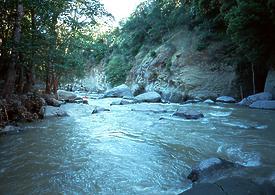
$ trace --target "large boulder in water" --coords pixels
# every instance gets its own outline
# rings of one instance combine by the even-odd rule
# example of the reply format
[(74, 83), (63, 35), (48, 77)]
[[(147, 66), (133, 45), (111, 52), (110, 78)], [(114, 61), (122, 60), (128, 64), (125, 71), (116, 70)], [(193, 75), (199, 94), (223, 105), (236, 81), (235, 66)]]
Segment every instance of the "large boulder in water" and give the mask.
[(144, 93), (135, 97), (138, 102), (147, 102), (154, 103), (159, 102), (161, 101), (161, 97), (160, 94), (159, 94), (156, 92), (146, 92), (148, 93)]
[(60, 107), (63, 103), (63, 102), (56, 99), (50, 95), (44, 95), (43, 97), (47, 105), (56, 107)]
[(191, 173), (186, 177), (193, 182), (195, 182), (199, 180), (201, 180), (201, 178), (210, 176), (215, 174), (216, 172), (226, 170), (224, 169), (228, 169), (240, 166), (241, 165), (238, 165), (229, 161), (220, 158), (216, 158), (214, 157), (202, 161), (196, 166), (192, 169)]
[(228, 96), (220, 96), (222, 97), (218, 97), (216, 100), (216, 102), (229, 103), (235, 103), (236, 102), (235, 98)]
[(110, 90), (107, 91), (104, 95), (105, 99), (107, 97), (120, 97), (122, 98), (124, 96), (129, 96), (129, 97), (133, 96), (131, 90), (127, 85), (123, 84), (122, 85), (115, 87)]
[(204, 116), (201, 112), (193, 110), (186, 110), (185, 108), (182, 108), (178, 109), (174, 114), (173, 112), (173, 116), (177, 116), (185, 119), (192, 119), (194, 120), (199, 119), (204, 117)]
[(59, 90), (57, 91), (58, 95), (58, 98), (59, 100), (72, 101), (76, 98), (77, 98), (77, 95), (75, 93), (63, 90)]
[(67, 112), (65, 111), (60, 107), (46, 106), (45, 108), (44, 117), (48, 118), (49, 117), (62, 117), (69, 116)]
[(250, 108), (261, 109), (275, 110), (275, 100), (270, 100), (268, 101), (262, 100), (258, 101), (257, 101), (253, 103), (249, 106)]
[(272, 100), (272, 94), (268, 92), (261, 92), (263, 93), (259, 93), (254, 95), (248, 96), (248, 97), (243, 99), (242, 101), (237, 104), (241, 105), (248, 106), (252, 104), (257, 101), (270, 100)]

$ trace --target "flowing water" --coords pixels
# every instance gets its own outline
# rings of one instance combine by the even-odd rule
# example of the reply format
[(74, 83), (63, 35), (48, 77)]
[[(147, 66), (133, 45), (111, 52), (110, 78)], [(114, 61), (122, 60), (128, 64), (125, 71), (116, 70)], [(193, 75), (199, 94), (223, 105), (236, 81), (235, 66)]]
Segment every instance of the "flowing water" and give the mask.
[[(14, 135), (0, 137), (0, 194), (177, 194), (190, 187), (190, 183), (186, 178), (192, 166), (202, 160), (212, 157), (220, 157), (246, 166), (246, 170), (235, 173), (248, 177), (256, 177), (263, 180), (275, 180), (275, 111), (253, 110), (246, 108), (240, 108), (229, 105), (217, 105), (195, 104), (182, 105), (172, 104), (142, 104), (118, 106), (109, 106), (111, 99), (90, 100), (90, 104), (99, 105), (111, 109), (111, 112), (103, 112), (91, 115), (92, 105), (68, 104), (63, 106), (69, 113), (70, 117), (46, 119), (38, 122), (25, 125), (25, 131)], [(171, 117), (171, 113), (180, 107), (202, 111), (205, 115), (204, 119), (190, 121)]]

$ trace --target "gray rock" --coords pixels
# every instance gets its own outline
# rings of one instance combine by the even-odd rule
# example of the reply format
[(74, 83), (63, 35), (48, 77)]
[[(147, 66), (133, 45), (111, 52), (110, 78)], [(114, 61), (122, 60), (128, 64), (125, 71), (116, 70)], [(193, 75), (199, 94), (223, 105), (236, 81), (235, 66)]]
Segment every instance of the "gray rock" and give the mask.
[(159, 94), (156, 92), (146, 92), (148, 93), (144, 93), (135, 97), (138, 100), (136, 101), (143, 102), (149, 102), (153, 103), (162, 101), (161, 100), (161, 98), (160, 94)]
[(132, 99), (134, 100), (126, 99), (122, 99), (120, 103), (122, 105), (134, 104), (138, 102), (139, 101)]
[(187, 97), (186, 96), (185, 94), (180, 91), (177, 90), (179, 89), (173, 88), (166, 88), (164, 89), (159, 91), (164, 101), (170, 103), (170, 102), (175, 103), (181, 103), (185, 101)]
[(116, 100), (112, 102), (111, 102), (110, 106), (117, 105), (121, 105), (121, 99), (117, 100)]
[(216, 100), (216, 102), (229, 103), (235, 103), (236, 101), (233, 97), (227, 96), (220, 96), (222, 97), (218, 97)]
[(275, 110), (275, 100), (270, 100), (268, 101), (262, 100), (258, 101), (257, 101), (253, 103), (249, 106), (251, 108), (260, 109)]
[(108, 109), (101, 107), (96, 106), (93, 110), (92, 113), (93, 114), (95, 114), (106, 111), (110, 111), (110, 109)]
[(215, 104), (215, 102), (213, 100), (209, 99), (206, 100), (202, 103), (211, 104)]
[(190, 189), (180, 194), (183, 195), (201, 195), (205, 194), (214, 195), (271, 195), (275, 194), (275, 189), (272, 183), (267, 182), (263, 184), (258, 184), (251, 180), (246, 178), (236, 177), (228, 177), (230, 178), (221, 179), (214, 183), (200, 183), (195, 185)]
[(63, 90), (58, 90), (58, 99), (60, 100), (71, 101), (75, 100), (76, 97), (77, 99), (77, 95), (72, 92), (67, 91)]
[(201, 112), (193, 110), (187, 110), (183, 108), (178, 109), (174, 114), (173, 112), (173, 116), (176, 116), (187, 119), (195, 119), (193, 120), (199, 119), (204, 117), (204, 116)]
[(127, 85), (123, 84), (122, 85), (115, 87), (105, 93), (104, 95), (105, 99), (107, 97), (118, 97), (129, 96), (129, 97), (133, 96), (131, 90)]
[(46, 106), (45, 109), (44, 117), (48, 118), (51, 117), (62, 117), (69, 116), (67, 112), (65, 111), (60, 107)]
[(226, 160), (219, 158), (217, 158), (213, 157), (215, 158), (210, 158), (202, 161), (196, 166), (192, 169), (191, 173), (186, 177), (193, 182), (195, 182), (202, 179), (203, 177), (207, 177), (214, 174), (218, 171), (222, 171), (225, 169), (227, 169), (240, 166), (240, 165), (235, 164)]
[(241, 105), (248, 106), (257, 101), (268, 100), (272, 100), (272, 94), (268, 92), (261, 92), (263, 93), (259, 93), (254, 95), (248, 96), (248, 97), (243, 99), (242, 101), (237, 104)]
[(60, 107), (63, 103), (62, 101), (57, 100), (54, 98), (46, 98), (46, 101), (47, 105), (56, 107)]

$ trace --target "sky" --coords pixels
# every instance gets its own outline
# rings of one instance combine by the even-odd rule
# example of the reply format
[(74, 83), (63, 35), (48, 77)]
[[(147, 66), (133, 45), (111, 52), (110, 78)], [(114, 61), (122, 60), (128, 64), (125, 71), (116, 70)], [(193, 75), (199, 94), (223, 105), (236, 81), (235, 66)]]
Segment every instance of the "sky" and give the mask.
[(114, 16), (116, 20), (115, 25), (118, 25), (118, 23), (121, 19), (126, 18), (134, 11), (138, 4), (142, 2), (144, 0), (101, 0), (101, 1), (104, 5), (107, 10), (108, 11)]

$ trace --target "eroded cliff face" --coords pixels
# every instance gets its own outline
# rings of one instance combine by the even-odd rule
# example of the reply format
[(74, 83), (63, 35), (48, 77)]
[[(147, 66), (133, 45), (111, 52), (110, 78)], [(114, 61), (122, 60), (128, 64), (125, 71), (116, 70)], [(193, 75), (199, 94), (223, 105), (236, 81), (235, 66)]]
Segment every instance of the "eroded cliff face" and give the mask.
[(213, 42), (208, 48), (198, 52), (197, 48), (199, 37), (193, 32), (187, 30), (183, 30), (178, 32), (171, 38), (160, 46), (150, 50), (140, 52), (136, 57), (135, 64), (130, 73), (127, 79), (127, 84), (131, 86), (133, 90), (138, 93), (144, 91), (156, 91), (160, 93), (163, 99), (173, 102), (181, 102), (187, 99), (198, 98), (206, 99), (209, 98), (215, 98), (221, 95), (228, 95), (239, 98), (240, 94), (240, 87), (238, 83), (237, 67), (234, 65), (226, 64), (223, 59), (225, 55), (224, 52), (227, 46), (225, 42)]

